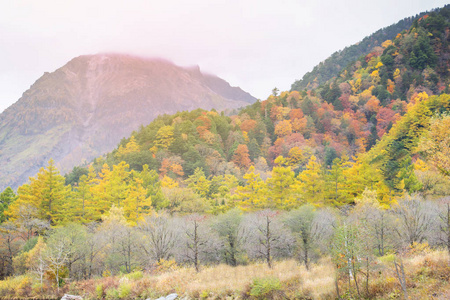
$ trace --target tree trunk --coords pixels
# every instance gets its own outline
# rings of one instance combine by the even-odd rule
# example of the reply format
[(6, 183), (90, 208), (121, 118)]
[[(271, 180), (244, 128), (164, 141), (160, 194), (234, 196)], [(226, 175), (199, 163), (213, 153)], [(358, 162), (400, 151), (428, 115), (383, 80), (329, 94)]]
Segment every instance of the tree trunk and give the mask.
[(340, 294), (338, 282), (338, 278), (336, 275), (335, 284), (337, 295), (337, 299), (339, 300), (341, 299)]
[(361, 297), (359, 287), (357, 279), (357, 276), (356, 269), (354, 261), (357, 258), (352, 258), (352, 265), (353, 273), (353, 277), (357, 291), (358, 297), (359, 300)]
[(447, 225), (446, 223), (447, 227), (447, 248), (450, 253), (450, 203), (447, 203)]
[(270, 221), (268, 215), (266, 218), (266, 258), (269, 268), (272, 268), (271, 257), (271, 253), (270, 234)]
[(304, 261), (306, 269), (309, 270), (308, 255), (308, 239), (304, 237), (303, 239), (304, 251)]
[(409, 298), (408, 297), (406, 285), (406, 280), (405, 276), (403, 263), (401, 259), (400, 260), (400, 264), (396, 261), (394, 261), (394, 263), (396, 271), (397, 276), (404, 294), (404, 298), (405, 300)]
[(199, 262), (198, 257), (199, 253), (198, 246), (199, 242), (198, 237), (198, 225), (196, 221), (194, 221), (194, 263), (196, 271), (197, 272), (199, 272)]
[(369, 268), (369, 257), (367, 257), (366, 260), (367, 260), (366, 263), (366, 296), (370, 295), (369, 294), (369, 275), (370, 277)]

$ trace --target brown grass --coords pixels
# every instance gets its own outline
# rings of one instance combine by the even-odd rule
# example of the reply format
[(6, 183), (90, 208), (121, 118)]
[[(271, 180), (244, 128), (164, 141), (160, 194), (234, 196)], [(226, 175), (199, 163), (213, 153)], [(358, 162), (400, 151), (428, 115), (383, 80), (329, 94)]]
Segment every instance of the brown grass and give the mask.
[(155, 289), (164, 293), (176, 292), (182, 294), (191, 296), (200, 295), (209, 295), (209, 297), (226, 296), (242, 293), (252, 282), (254, 278), (269, 277), (278, 278), (290, 293), (312, 295), (314, 299), (321, 299), (326, 295), (330, 295), (334, 293), (334, 285), (333, 272), (331, 264), (327, 264), (313, 265), (309, 271), (297, 262), (293, 260), (275, 262), (273, 268), (269, 268), (266, 264), (262, 263), (233, 267), (222, 264), (217, 266), (205, 267), (197, 274), (193, 268), (183, 268), (176, 271), (166, 273), (156, 277)]

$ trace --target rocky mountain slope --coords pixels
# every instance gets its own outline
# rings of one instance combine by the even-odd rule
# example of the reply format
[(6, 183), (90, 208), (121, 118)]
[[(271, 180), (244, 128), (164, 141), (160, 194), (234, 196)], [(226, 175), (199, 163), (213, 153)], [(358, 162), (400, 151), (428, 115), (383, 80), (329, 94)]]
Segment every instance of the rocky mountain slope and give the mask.
[(198, 68), (182, 68), (162, 59), (148, 59), (116, 54), (84, 55), (73, 59), (61, 68), (51, 73), (46, 73), (33, 84), (18, 101), (0, 115), (0, 191), (9, 186), (16, 187), (35, 174), (50, 158), (54, 159), (60, 169), (64, 172), (79, 164), (114, 148), (120, 140), (142, 125), (146, 125), (159, 115), (198, 108), (221, 110), (240, 107), (257, 100), (249, 94), (236, 87), (232, 87), (225, 81), (215, 76), (201, 73)]

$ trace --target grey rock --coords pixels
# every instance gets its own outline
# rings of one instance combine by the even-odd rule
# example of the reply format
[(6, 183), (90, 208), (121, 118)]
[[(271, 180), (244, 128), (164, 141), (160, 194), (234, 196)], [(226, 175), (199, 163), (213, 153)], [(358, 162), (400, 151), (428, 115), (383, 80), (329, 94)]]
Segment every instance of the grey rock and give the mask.
[[(175, 293), (171, 294), (169, 294), (169, 295), (165, 297), (161, 297), (155, 300), (174, 300), (179, 296)], [(150, 299), (145, 299), (148, 300), (152, 300)]]
[(81, 300), (84, 299), (80, 296), (66, 294), (60, 299), (63, 300)]
[(165, 300), (174, 300), (179, 296), (175, 293), (171, 294), (168, 294), (170, 295), (166, 296)]

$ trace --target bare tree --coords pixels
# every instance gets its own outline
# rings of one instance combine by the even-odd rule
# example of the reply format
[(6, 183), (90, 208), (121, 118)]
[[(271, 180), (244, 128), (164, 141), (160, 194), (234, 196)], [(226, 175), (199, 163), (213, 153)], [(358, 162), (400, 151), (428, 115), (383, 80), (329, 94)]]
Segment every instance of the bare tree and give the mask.
[(102, 234), (106, 240), (107, 245), (104, 249), (105, 257), (104, 265), (107, 267), (107, 271), (112, 272), (112, 273), (121, 271), (128, 272), (132, 269), (132, 266), (135, 262), (135, 251), (137, 247), (137, 237), (134, 235), (135, 231), (131, 226), (127, 224), (124, 214), (123, 209), (113, 206), (110, 210), (109, 215), (103, 217), (103, 222), (99, 228), (99, 234)]
[(443, 197), (439, 202), (439, 224), (438, 243), (446, 246), (448, 251), (450, 252), (450, 197)]
[(371, 247), (375, 248), (380, 256), (384, 256), (387, 249), (391, 249), (393, 246), (393, 236), (395, 235), (394, 228), (394, 220), (392, 214), (388, 210), (369, 204), (363, 204), (355, 207), (352, 211), (349, 218), (350, 221), (358, 224), (365, 233), (367, 237), (370, 237), (367, 242)]
[(164, 213), (159, 214), (153, 214), (145, 217), (145, 219), (138, 224), (138, 228), (143, 235), (143, 240), (140, 246), (144, 252), (148, 260), (154, 260), (157, 262), (167, 259), (172, 255), (172, 251), (176, 240), (176, 234), (172, 225), (172, 220)]
[(37, 257), (37, 262), (31, 267), (32, 272), (39, 276), (39, 280), (41, 288), (42, 291), (43, 282), (43, 279), (46, 271), (48, 268), (47, 262), (46, 261), (43, 256), (44, 255), (39, 255), (38, 259)]
[(406, 278), (404, 268), (403, 261), (401, 258), (397, 258), (394, 260), (394, 264), (397, 278), (400, 284), (403, 291), (404, 297), (405, 300), (409, 299), (407, 291)]
[[(364, 247), (365, 242), (358, 226), (344, 223), (344, 224), (336, 228), (331, 249), (332, 258), (337, 268), (337, 271), (348, 275), (348, 280), (349, 290), (351, 290), (351, 281), (353, 278), (359, 299), (361, 296), (358, 279), (358, 274), (362, 268), (363, 257), (366, 257), (368, 248)], [(339, 295), (338, 286), (336, 283), (337, 290)]]
[[(90, 279), (95, 272), (102, 268), (100, 268), (101, 263), (98, 258), (104, 249), (106, 245), (106, 241), (104, 236), (98, 229), (95, 223), (87, 225), (86, 232), (86, 240), (84, 244), (83, 251), (82, 271), (84, 275), (82, 276), (86, 279)], [(96, 274), (101, 275), (101, 272), (97, 272)], [(98, 266), (98, 268), (95, 267)]]
[(179, 232), (178, 236), (178, 240), (177, 244), (181, 247), (176, 247), (175, 254), (178, 260), (184, 262), (191, 264), (193, 264), (197, 272), (199, 271), (202, 262), (213, 261), (217, 261), (219, 257), (217, 256), (218, 250), (218, 241), (216, 236), (210, 228), (208, 218), (204, 215), (192, 214), (185, 217), (177, 219), (177, 227)]
[(412, 245), (416, 242), (422, 243), (433, 231), (436, 227), (437, 211), (436, 205), (429, 201), (424, 201), (417, 196), (414, 196), (410, 199), (399, 200), (397, 205), (393, 207), (393, 212), (397, 219), (395, 230), (399, 239), (399, 242), (406, 244)]
[(36, 274), (39, 278), (40, 285), (42, 292), (43, 283), (43, 279), (46, 272), (48, 268), (47, 262), (44, 256), (44, 252), (46, 245), (44, 242), (43, 237), (39, 237), (35, 246), (29, 251), (26, 263), (32, 273)]
[[(74, 265), (80, 261), (83, 257), (84, 253), (83, 248), (86, 242), (86, 230), (84, 226), (80, 224), (71, 223), (61, 227), (53, 229), (49, 238), (49, 243), (52, 243), (54, 241), (64, 241), (65, 245), (66, 259), (66, 264), (68, 271), (68, 278), (72, 278), (74, 275)], [(74, 276), (78, 279), (81, 276)]]
[(47, 266), (47, 270), (53, 273), (55, 277), (56, 285), (58, 292), (62, 280), (62, 276), (69, 260), (69, 243), (68, 239), (64, 236), (59, 234), (54, 234), (56, 235), (50, 237), (47, 247), (44, 252), (44, 256)]
[(293, 238), (285, 228), (279, 219), (280, 215), (279, 211), (265, 210), (246, 216), (244, 224), (249, 235), (246, 241), (247, 254), (251, 257), (264, 259), (269, 267), (272, 268), (272, 261), (274, 257), (282, 257), (291, 254), (294, 242)]

